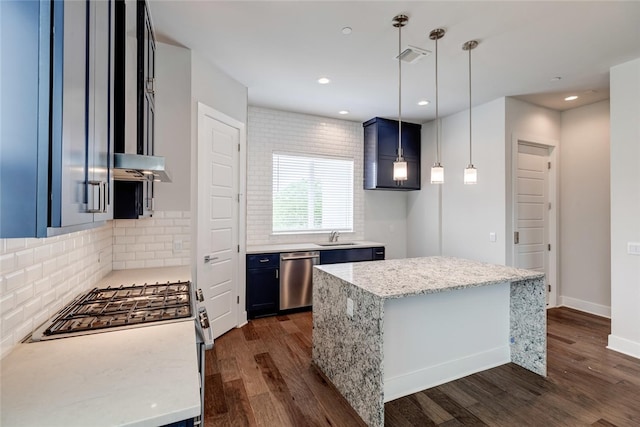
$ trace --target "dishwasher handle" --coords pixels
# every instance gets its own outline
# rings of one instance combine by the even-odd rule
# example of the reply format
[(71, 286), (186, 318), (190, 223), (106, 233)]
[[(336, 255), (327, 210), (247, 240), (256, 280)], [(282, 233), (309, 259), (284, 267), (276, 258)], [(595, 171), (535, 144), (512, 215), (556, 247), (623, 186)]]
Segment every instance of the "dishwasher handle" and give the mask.
[(288, 256), (283, 256), (281, 257), (281, 261), (297, 260), (310, 259), (317, 259), (320, 257), (319, 254), (310, 254), (312, 255), (308, 255)]

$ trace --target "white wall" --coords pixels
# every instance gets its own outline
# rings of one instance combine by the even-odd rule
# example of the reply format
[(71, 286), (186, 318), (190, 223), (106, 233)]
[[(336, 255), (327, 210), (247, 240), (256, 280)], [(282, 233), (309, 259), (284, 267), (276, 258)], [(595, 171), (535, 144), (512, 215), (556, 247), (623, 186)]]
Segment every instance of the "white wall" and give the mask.
[(611, 305), (612, 329), (608, 344), (609, 348), (640, 358), (640, 256), (627, 253), (627, 242), (640, 242), (640, 149), (640, 58), (611, 68), (610, 72), (611, 114)]
[(166, 164), (172, 179), (171, 183), (154, 183), (155, 208), (158, 211), (188, 211), (190, 205), (191, 115), (191, 51), (184, 48), (162, 43), (156, 43), (156, 81), (157, 93), (155, 99), (155, 155), (166, 157)]
[[(463, 172), (469, 161), (469, 139), (468, 110), (441, 119), (441, 162), (445, 169), (445, 183), (441, 185), (430, 185), (430, 167), (435, 161), (435, 122), (423, 125), (422, 163), (423, 167), (422, 190), (408, 195), (408, 257), (439, 255), (439, 238), (442, 242), (442, 255), (460, 257), (501, 264), (505, 262), (504, 230), (505, 216), (505, 141), (504, 132), (505, 102), (502, 98), (473, 108), (473, 162), (478, 170), (478, 183), (474, 185), (463, 185)], [(489, 242), (489, 232), (497, 232), (497, 242)]]
[[(407, 194), (415, 192), (368, 190), (364, 190), (364, 236), (365, 240), (377, 242), (385, 243), (385, 259), (407, 258), (407, 244), (406, 240), (407, 232)], [(360, 181), (356, 181), (356, 185), (360, 185)]]
[(198, 53), (199, 52), (191, 51), (191, 67), (192, 121), (197, 119), (197, 102), (201, 102), (237, 120), (242, 123), (247, 123), (247, 97), (248, 89), (240, 83), (229, 76)]
[(561, 112), (561, 144), (560, 193), (561, 197), (560, 218), (560, 301), (563, 305), (605, 316), (610, 316), (611, 294), (610, 221), (610, 143), (609, 100)]
[(108, 222), (103, 227), (54, 237), (37, 239), (33, 238), (0, 239), (0, 320), (1, 329), (0, 353), (3, 358), (24, 338), (84, 290), (91, 288), (100, 279), (112, 270), (112, 223)]
[(354, 158), (354, 233), (343, 233), (341, 240), (371, 240), (386, 244), (386, 258), (398, 258), (406, 256), (406, 194), (387, 191), (363, 191), (363, 155), (364, 151), (363, 128), (361, 123), (250, 106), (248, 128), (247, 245), (319, 241), (328, 240), (328, 233), (322, 234), (272, 235), (272, 155), (273, 151), (307, 153)]
[(436, 157), (435, 139), (436, 131), (436, 121), (431, 121), (422, 125), (421, 140), (421, 190), (409, 192), (407, 196), (407, 257), (436, 256), (441, 254), (440, 239), (440, 191), (442, 186), (430, 184), (430, 168), (435, 163)]
[[(442, 163), (445, 167), (445, 183), (442, 187), (442, 254), (446, 256), (453, 256), (500, 264), (505, 264), (505, 237), (503, 233), (505, 220), (505, 149), (504, 138), (505, 116), (505, 104), (504, 97), (473, 108), (473, 162), (478, 171), (478, 184), (466, 186), (463, 182), (463, 172), (469, 162), (469, 141), (468, 110), (445, 118), (442, 122)], [(497, 238), (496, 242), (491, 242), (488, 235), (494, 231)]]

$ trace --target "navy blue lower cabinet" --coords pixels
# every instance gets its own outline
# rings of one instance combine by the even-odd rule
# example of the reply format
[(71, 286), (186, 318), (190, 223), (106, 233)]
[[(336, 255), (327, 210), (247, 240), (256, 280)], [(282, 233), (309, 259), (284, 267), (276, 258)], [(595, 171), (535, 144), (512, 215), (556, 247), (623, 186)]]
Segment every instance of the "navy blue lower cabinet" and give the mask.
[(246, 292), (247, 290), (246, 303), (247, 314), (249, 319), (270, 315), (278, 314), (279, 306), (280, 289), (279, 282), (279, 253), (274, 254), (263, 254), (247, 255)]
[(320, 264), (331, 264), (353, 262), (368, 261), (384, 259), (384, 247), (379, 248), (359, 248), (343, 249), (325, 250), (320, 252)]

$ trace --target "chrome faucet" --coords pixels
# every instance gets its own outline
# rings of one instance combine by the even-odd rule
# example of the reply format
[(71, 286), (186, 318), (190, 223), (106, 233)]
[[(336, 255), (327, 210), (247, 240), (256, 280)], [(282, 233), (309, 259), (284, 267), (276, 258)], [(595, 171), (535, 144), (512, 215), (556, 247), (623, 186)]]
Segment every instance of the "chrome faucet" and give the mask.
[(339, 235), (340, 235), (339, 231), (332, 231), (330, 234), (329, 241), (332, 242), (338, 242)]

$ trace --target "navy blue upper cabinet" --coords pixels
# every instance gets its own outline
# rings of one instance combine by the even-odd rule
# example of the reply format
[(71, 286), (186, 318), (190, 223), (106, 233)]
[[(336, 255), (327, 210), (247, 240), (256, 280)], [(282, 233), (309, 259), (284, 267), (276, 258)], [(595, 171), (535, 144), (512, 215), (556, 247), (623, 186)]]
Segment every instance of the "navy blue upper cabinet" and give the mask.
[[(2, 177), (0, 237), (42, 237), (83, 229), (112, 218), (113, 106), (113, 1), (11, 1), (2, 3), (2, 103)], [(19, 106), (26, 114), (18, 121), (13, 120), (19, 113), (4, 106)], [(5, 87), (19, 87), (19, 92), (11, 91), (5, 98)], [(13, 129), (4, 126), (11, 121)]]
[(408, 180), (400, 184), (393, 180), (393, 162), (397, 159), (398, 141), (398, 121), (386, 119), (376, 117), (364, 123), (364, 189), (403, 190), (419, 190), (421, 181), (420, 172), (421, 125), (406, 122), (402, 122), (402, 147), (404, 157), (408, 164)]
[(0, 51), (0, 153), (0, 237), (19, 237), (40, 235), (46, 232), (47, 222), (49, 115), (49, 77), (50, 55), (49, 44), (51, 5), (49, 1), (0, 1), (0, 39), (2, 43)]

